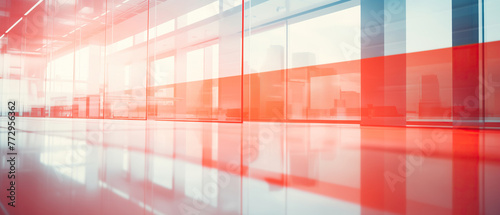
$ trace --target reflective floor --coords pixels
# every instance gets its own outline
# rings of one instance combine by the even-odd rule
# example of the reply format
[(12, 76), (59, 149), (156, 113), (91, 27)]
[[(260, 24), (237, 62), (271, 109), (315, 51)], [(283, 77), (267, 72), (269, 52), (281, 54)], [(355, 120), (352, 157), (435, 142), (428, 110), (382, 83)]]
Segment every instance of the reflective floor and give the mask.
[(500, 214), (500, 130), (468, 130), (433, 128), (363, 127), (357, 125), (280, 123), (220, 123), (63, 119), (17, 118), (16, 208), (8, 206), (7, 194), (9, 165), (6, 145), (7, 129), (1, 128), (1, 214), (270, 214)]

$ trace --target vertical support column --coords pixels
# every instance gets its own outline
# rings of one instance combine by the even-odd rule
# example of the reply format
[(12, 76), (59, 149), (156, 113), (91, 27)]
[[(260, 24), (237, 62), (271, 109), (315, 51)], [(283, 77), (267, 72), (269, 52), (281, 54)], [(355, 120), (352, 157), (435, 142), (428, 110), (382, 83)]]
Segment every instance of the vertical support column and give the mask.
[[(384, 9), (384, 1), (361, 0), (361, 99), (361, 125), (374, 125), (381, 124), (383, 118), (377, 116), (375, 112), (376, 107), (382, 107), (384, 103), (384, 93), (383, 89), (384, 81), (383, 75), (384, 63), (383, 59), (384, 51), (384, 19), (375, 21), (369, 13), (375, 13)], [(361, 149), (360, 202), (363, 205), (361, 214), (373, 214), (376, 210), (382, 211), (384, 207), (384, 200), (379, 196), (383, 196), (384, 190), (383, 186), (384, 182), (383, 176), (384, 168), (384, 157), (383, 153), (375, 153), (364, 146), (362, 141)], [(372, 131), (361, 129), (361, 140), (368, 139), (372, 141), (384, 135), (379, 133), (375, 138)]]
[[(481, 124), (479, 92), (482, 92), (479, 85), (481, 77), (479, 71), (479, 44), (478, 0), (454, 0), (452, 3), (452, 12), (453, 64), (452, 84), (453, 82), (453, 125), (459, 127), (480, 126)], [(479, 192), (478, 188), (479, 178), (479, 168), (477, 162), (479, 137), (477, 131), (469, 132), (465, 132), (462, 130), (455, 130), (453, 136), (454, 141), (453, 150), (453, 214), (475, 214), (479, 212)]]
[[(406, 119), (406, 36), (406, 21), (405, 0), (387, 0), (383, 1), (361, 0), (361, 103), (362, 107), (361, 120), (361, 125), (390, 126), (404, 126)], [(406, 210), (406, 186), (404, 173), (406, 166), (406, 152), (398, 153), (391, 153), (373, 150), (373, 147), (383, 148), (393, 140), (405, 142), (406, 130), (398, 128), (362, 128), (361, 133), (361, 196), (362, 214), (382, 214), (387, 213), (404, 214)], [(376, 147), (372, 143), (377, 143)]]
[(385, 56), (384, 63), (384, 105), (387, 109), (386, 116), (384, 116), (384, 125), (395, 126), (406, 126), (406, 0), (385, 0), (384, 13), (383, 17), (385, 17), (384, 45), (384, 52)]
[(480, 103), (480, 97), (479, 92), (482, 92), (479, 85), (481, 76), (479, 70), (479, 53), (480, 49), (479, 45), (478, 14), (478, 0), (454, 0), (452, 3), (452, 16), (453, 60), (453, 73), (452, 77), (453, 89), (453, 125), (458, 127), (463, 126), (481, 126), (481, 121), (480, 110), (482, 106)]
[(384, 107), (384, 22), (384, 18), (380, 19), (374, 19), (373, 14), (378, 15), (376, 14), (382, 13), (382, 18), (384, 11), (384, 1), (361, 0), (361, 84), (361, 125), (382, 125), (384, 118), (376, 111)]
[(361, 0), (361, 7), (361, 103), (362, 107), (361, 120), (361, 125), (394, 126), (404, 126), (406, 121), (406, 25), (405, 0), (395, 0), (375, 1)]

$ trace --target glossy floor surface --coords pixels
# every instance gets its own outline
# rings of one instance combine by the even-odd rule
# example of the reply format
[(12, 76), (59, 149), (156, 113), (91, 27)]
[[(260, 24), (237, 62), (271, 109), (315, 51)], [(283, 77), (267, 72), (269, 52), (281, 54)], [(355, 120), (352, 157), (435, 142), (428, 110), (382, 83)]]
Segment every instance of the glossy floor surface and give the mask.
[(357, 125), (280, 123), (218, 123), (64, 119), (16, 118), (17, 155), (16, 170), (16, 208), (7, 205), (8, 169), (7, 130), (1, 121), (1, 203), (0, 214), (258, 214), (482, 214), (500, 214), (500, 130), (467, 130), (432, 128), (366, 127)]

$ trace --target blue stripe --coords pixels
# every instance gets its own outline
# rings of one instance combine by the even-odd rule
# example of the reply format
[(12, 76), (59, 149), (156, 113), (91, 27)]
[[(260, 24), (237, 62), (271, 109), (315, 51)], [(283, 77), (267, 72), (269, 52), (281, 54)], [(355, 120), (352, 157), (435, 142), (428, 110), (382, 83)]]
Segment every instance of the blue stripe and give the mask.
[(458, 46), (472, 44), (479, 42), (479, 22), (478, 0), (452, 0), (452, 30), (453, 46)]

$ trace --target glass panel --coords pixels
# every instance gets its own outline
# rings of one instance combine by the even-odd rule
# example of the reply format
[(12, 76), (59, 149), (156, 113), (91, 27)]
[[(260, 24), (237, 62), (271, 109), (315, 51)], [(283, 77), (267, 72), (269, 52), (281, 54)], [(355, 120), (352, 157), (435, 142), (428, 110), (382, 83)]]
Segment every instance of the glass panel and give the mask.
[(500, 123), (500, 54), (498, 51), (500, 48), (500, 13), (497, 12), (500, 10), (500, 2), (492, 0), (485, 0), (484, 3), (484, 66), (485, 73), (484, 80), (484, 90), (485, 112), (486, 120), (484, 121)]
[(448, 48), (452, 46), (451, 1), (440, 1), (439, 3), (434, 1), (407, 1), (406, 6), (407, 16), (406, 27), (407, 38), (406, 49), (406, 65), (407, 69), (406, 74), (406, 117), (408, 121), (451, 121), (452, 117), (452, 97), (453, 93), (452, 82), (452, 50)]
[(430, 0), (424, 0), (420, 1), (412, 0), (406, 1), (406, 30), (407, 40), (406, 49), (408, 53), (450, 47), (452, 46), (452, 0), (445, 0), (437, 2)]
[(149, 70), (148, 109), (148, 118), (157, 119), (192, 120), (231, 121), (241, 121), (241, 6), (233, 5), (235, 9), (222, 14), (221, 9), (225, 3), (218, 1), (164, 1), (156, 0), (150, 2), (149, 37), (148, 45), (150, 66)]
[(360, 23), (360, 6), (355, 6), (336, 11), (330, 9), (329, 13), (315, 17), (310, 17), (302, 22), (303, 18), (291, 19), (289, 23), (299, 19), (299, 22), (288, 25), (288, 46), (289, 50), (288, 65), (288, 119), (339, 120), (360, 120), (360, 68), (359, 61), (361, 52), (359, 47)]
[[(134, 35), (138, 34), (148, 29), (147, 25), (148, 21), (148, 8), (147, 1), (127, 1), (123, 4), (121, 0), (108, 0), (106, 4), (107, 10), (100, 15), (105, 17), (106, 27), (106, 61), (105, 68), (106, 72), (105, 81), (104, 118), (132, 119), (146, 119), (146, 103), (147, 65), (147, 45), (134, 45)], [(131, 14), (130, 10), (136, 11)]]

